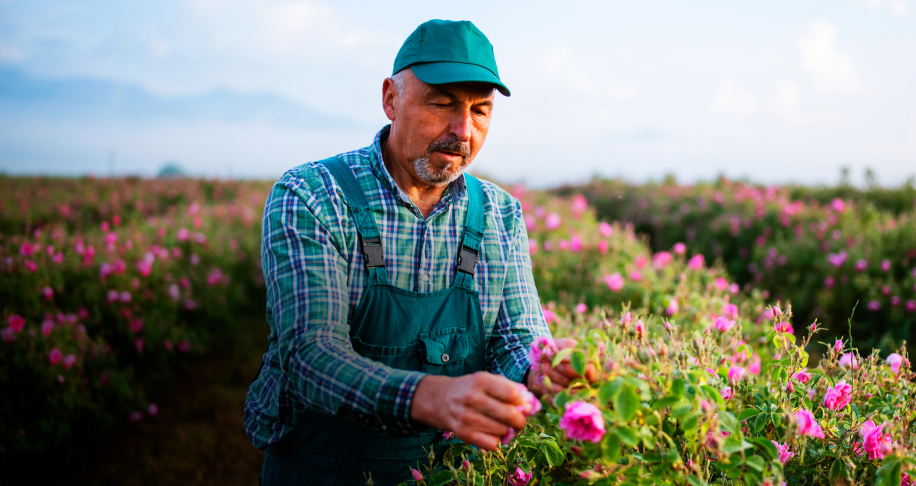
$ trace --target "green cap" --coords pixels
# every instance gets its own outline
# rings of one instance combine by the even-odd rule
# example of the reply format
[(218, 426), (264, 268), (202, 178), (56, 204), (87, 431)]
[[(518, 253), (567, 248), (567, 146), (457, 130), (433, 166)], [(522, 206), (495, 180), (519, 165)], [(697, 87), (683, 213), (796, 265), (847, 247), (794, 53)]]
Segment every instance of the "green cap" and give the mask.
[(420, 25), (406, 40), (399, 51), (394, 63), (393, 75), (409, 67), (417, 78), (428, 84), (441, 84), (461, 82), (481, 82), (495, 85), (496, 89), (506, 96), (510, 95), (509, 90), (500, 80), (493, 51), (493, 47), (485, 35), (470, 21), (455, 21), (431, 20)]

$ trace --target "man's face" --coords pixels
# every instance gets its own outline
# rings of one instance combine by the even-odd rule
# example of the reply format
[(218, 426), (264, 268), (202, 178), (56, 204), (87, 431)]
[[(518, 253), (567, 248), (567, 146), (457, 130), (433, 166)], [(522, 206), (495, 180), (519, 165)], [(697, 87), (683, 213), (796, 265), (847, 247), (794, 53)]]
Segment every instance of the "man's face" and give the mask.
[(384, 86), (384, 106), (386, 114), (393, 123), (389, 137), (389, 147), (411, 163), (417, 178), (425, 183), (436, 186), (446, 185), (457, 178), (474, 158), (482, 146), (488, 131), (494, 97), (491, 85), (480, 83), (461, 83), (441, 85), (430, 85), (421, 81), (408, 69), (405, 75), (402, 92), (398, 93), (389, 79)]

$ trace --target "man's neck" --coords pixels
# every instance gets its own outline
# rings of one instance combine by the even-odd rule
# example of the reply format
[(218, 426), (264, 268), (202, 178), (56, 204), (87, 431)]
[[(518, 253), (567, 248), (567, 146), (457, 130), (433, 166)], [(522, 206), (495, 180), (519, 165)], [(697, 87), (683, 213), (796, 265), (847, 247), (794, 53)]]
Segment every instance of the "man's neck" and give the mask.
[(410, 166), (410, 162), (397, 156), (391, 149), (388, 138), (381, 142), (383, 163), (399, 187), (413, 202), (417, 207), (425, 219), (440, 201), (447, 186), (436, 186), (427, 184), (418, 178)]

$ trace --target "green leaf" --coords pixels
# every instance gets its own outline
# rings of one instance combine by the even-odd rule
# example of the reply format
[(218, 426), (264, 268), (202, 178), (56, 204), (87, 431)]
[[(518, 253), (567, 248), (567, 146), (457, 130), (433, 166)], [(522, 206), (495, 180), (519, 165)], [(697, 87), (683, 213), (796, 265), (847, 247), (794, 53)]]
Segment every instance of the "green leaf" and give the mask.
[(584, 376), (585, 372), (586, 364), (586, 357), (584, 353), (579, 350), (575, 350), (572, 354), (570, 358), (570, 362), (573, 369), (579, 376)]
[(771, 415), (772, 421), (775, 427), (779, 428), (782, 424), (782, 415), (779, 413), (775, 413)]
[(682, 401), (674, 405), (671, 410), (672, 416), (679, 418), (693, 410), (693, 406), (688, 402)]
[(673, 381), (671, 385), (671, 395), (678, 397), (683, 397), (685, 390), (685, 380), (678, 378)]
[(691, 475), (687, 475), (686, 478), (688, 483), (689, 483), (693, 486), (707, 486), (707, 483), (701, 479), (700, 479), (695, 476)]
[(624, 421), (627, 422), (635, 418), (638, 409), (640, 405), (640, 400), (639, 396), (634, 389), (628, 386), (624, 386), (617, 395), (612, 398), (614, 408), (619, 417)]
[(845, 464), (841, 458), (837, 457), (833, 462), (831, 466), (829, 471), (828, 478), (831, 484), (833, 484), (839, 481), (846, 479), (845, 469)]
[(737, 420), (734, 415), (730, 412), (726, 411), (720, 411), (718, 415), (720, 421), (724, 427), (727, 431), (733, 434), (737, 433), (739, 424)]
[(742, 421), (760, 414), (760, 411), (754, 408), (750, 408), (741, 411), (738, 416), (738, 421)]
[(564, 390), (554, 396), (553, 401), (554, 407), (562, 410), (567, 402), (571, 399), (567, 390)]
[(653, 411), (669, 406), (680, 401), (680, 398), (674, 397), (668, 396), (670, 397), (659, 398), (661, 399), (657, 400), (652, 404), (651, 409)]
[(614, 381), (612, 382), (607, 382), (602, 385), (598, 393), (598, 398), (599, 402), (603, 404), (607, 404), (611, 399), (617, 390), (619, 386), (619, 382)]
[(564, 348), (555, 354), (551, 364), (553, 368), (554, 367), (558, 366), (563, 360), (567, 358), (572, 354), (575, 349), (573, 348)]
[(778, 456), (778, 451), (773, 444), (771, 440), (764, 438), (757, 437), (759, 438), (752, 438), (747, 440), (756, 445), (759, 450), (766, 456), (767, 460), (775, 460)]
[(691, 412), (680, 419), (680, 424), (682, 429), (686, 434), (691, 435), (695, 435), (698, 424), (698, 414), (695, 412)]
[(760, 472), (764, 470), (766, 464), (763, 458), (759, 456), (754, 455), (747, 458), (746, 463), (752, 468)]
[(543, 443), (542, 450), (549, 465), (553, 468), (558, 467), (564, 463), (566, 459), (566, 455), (554, 441), (544, 441)]
[(760, 432), (766, 426), (766, 422), (767, 414), (759, 414), (754, 422), (754, 432)]
[(876, 486), (900, 486), (901, 482), (901, 464), (899, 460), (896, 456), (888, 456), (884, 461), (883, 465), (876, 471)]
[(621, 453), (621, 444), (620, 439), (617, 434), (605, 434), (603, 442), (604, 457), (611, 463), (615, 463), (619, 460)]
[(639, 441), (637, 437), (635, 428), (627, 427), (615, 427), (614, 432), (627, 447), (635, 447), (638, 445)]
[(709, 397), (715, 400), (720, 407), (724, 406), (725, 402), (721, 395), (721, 394), (718, 390), (714, 388), (709, 385), (702, 385), (701, 389), (705, 391)]
[(431, 476), (427, 482), (428, 486), (440, 486), (444, 485), (450, 481), (454, 480), (452, 472), (447, 469), (445, 469), (437, 472)]

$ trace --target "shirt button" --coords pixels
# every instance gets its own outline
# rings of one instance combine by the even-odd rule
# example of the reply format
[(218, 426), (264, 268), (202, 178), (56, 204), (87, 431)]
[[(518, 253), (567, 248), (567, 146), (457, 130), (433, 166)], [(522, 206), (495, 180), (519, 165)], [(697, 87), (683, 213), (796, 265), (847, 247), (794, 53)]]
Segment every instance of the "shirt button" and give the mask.
[(429, 275), (425, 272), (421, 272), (420, 275), (420, 279), (425, 282), (429, 280)]
[(450, 358), (448, 354), (444, 353), (441, 357), (441, 361), (444, 363), (448, 362)]

